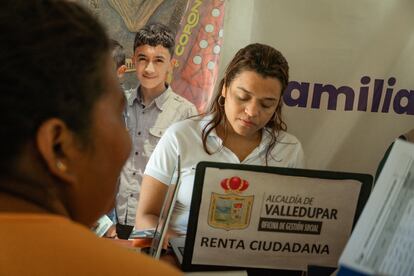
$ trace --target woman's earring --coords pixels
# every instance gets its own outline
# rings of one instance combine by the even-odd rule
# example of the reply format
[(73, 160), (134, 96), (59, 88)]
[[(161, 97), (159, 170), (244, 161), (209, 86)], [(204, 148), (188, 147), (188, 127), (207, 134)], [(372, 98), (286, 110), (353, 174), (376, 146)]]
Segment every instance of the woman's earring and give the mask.
[(222, 107), (224, 106), (225, 102), (225, 97), (224, 97), (221, 95), (220, 95), (217, 101), (218, 105)]
[(56, 164), (57, 168), (61, 171), (64, 172), (66, 172), (67, 168), (65, 164), (59, 160), (56, 162)]

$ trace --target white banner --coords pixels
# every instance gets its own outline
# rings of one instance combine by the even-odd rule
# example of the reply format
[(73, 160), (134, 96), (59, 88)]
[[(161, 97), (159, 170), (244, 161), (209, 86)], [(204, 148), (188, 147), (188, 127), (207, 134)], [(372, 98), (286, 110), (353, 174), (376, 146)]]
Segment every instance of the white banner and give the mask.
[[(374, 173), (380, 160), (389, 144), (401, 134), (414, 127), (414, 79), (412, 75), (414, 68), (414, 2), (409, 0), (380, 1), (374, 0), (329, 1), (323, 0), (294, 0), (290, 1), (278, 0), (235, 1), (231, 0), (226, 14), (224, 46), (222, 60), (222, 65), (226, 65), (238, 49), (250, 43), (257, 42), (269, 44), (282, 52), (290, 64), (291, 81), (284, 97), (284, 113), (289, 132), (297, 136), (303, 144), (309, 168)], [(245, 30), (245, 32), (234, 32), (230, 30)]]

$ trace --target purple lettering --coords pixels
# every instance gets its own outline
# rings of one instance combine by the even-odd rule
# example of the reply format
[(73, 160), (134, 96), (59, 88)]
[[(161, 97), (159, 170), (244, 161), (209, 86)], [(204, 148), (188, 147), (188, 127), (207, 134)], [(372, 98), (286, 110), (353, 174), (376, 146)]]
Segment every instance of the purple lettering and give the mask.
[(353, 109), (354, 97), (354, 92), (352, 88), (348, 86), (342, 86), (337, 89), (332, 85), (329, 84), (325, 85), (319, 83), (315, 83), (313, 95), (311, 108), (319, 108), (320, 106), (321, 96), (324, 91), (328, 94), (328, 110), (336, 110), (337, 106), (337, 99), (339, 94), (343, 94), (346, 96), (345, 107), (344, 111), (348, 111)]
[[(388, 113), (391, 101), (392, 93), (393, 93), (393, 89), (394, 88), (390, 87), (386, 89), (386, 93), (385, 94), (383, 106), (381, 111), (384, 113)], [(397, 80), (393, 77), (390, 77), (388, 81), (388, 85), (391, 86), (395, 85), (396, 81)]]
[[(309, 83), (305, 82), (300, 83), (295, 81), (290, 81), (292, 82), (289, 82), (287, 87), (284, 92), (283, 99), (286, 105), (291, 106), (306, 107), (308, 99), (309, 87)], [(296, 99), (292, 97), (292, 91), (293, 91), (296, 90), (299, 92), (299, 97), (296, 98)]]
[[(387, 82), (389, 87), (384, 87), (384, 79), (376, 79), (370, 88), (371, 77), (367, 76), (362, 76), (360, 80), (361, 85), (359, 88), (359, 93), (356, 107), (358, 111), (364, 111), (377, 112), (381, 109), (382, 113), (389, 113), (391, 104), (394, 110), (397, 114), (403, 114), (414, 115), (414, 90), (401, 89), (396, 93), (393, 100), (394, 86), (396, 83), (396, 77), (390, 77)], [(307, 108), (309, 99), (310, 107), (314, 109), (320, 109), (322, 97), (327, 97), (327, 110), (337, 110), (338, 106), (338, 98), (341, 93), (345, 98), (344, 111), (352, 111), (354, 108), (354, 103), (355, 93), (353, 88), (348, 86), (342, 86), (338, 88), (331, 84), (314, 83), (310, 91), (311, 82), (304, 82), (292, 81), (288, 83), (283, 95), (283, 100), (286, 106)], [(368, 106), (371, 106), (371, 110), (368, 110)], [(382, 99), (384, 91), (384, 99)], [(370, 94), (372, 90), (372, 97)]]
[[(399, 90), (394, 98), (393, 105), (394, 110), (397, 114), (401, 114), (405, 113), (410, 115), (414, 115), (414, 92), (413, 90), (409, 91), (405, 89), (400, 89), (402, 90)], [(405, 106), (401, 106), (401, 99), (406, 98), (408, 102)]]
[(374, 92), (373, 99), (372, 103), (371, 112), (378, 112), (379, 105), (381, 100), (381, 96), (383, 88), (383, 85), (384, 81), (380, 79), (376, 79), (375, 81), (374, 88)]
[[(358, 104), (358, 110), (361, 111), (366, 111), (367, 109), (368, 95), (369, 87), (361, 87), (360, 90)], [(366, 76), (365, 76), (361, 78), (361, 84), (366, 85), (368, 85), (371, 80), (370, 77)]]

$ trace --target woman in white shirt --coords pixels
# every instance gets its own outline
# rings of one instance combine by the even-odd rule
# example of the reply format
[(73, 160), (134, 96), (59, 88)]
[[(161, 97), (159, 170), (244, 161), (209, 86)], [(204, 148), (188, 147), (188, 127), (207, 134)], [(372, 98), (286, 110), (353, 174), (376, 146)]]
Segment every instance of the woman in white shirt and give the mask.
[(286, 126), (281, 117), (283, 92), (288, 84), (289, 68), (287, 61), (280, 52), (269, 46), (261, 44), (251, 44), (238, 51), (226, 70), (224, 78), (220, 82), (218, 92), (206, 114), (177, 123), (169, 127), (157, 145), (148, 163), (143, 177), (136, 219), (136, 229), (152, 228), (156, 226), (164, 198), (179, 155), (181, 159), (181, 186), (171, 221), (169, 235), (186, 234), (196, 164), (201, 161), (210, 161), (284, 167), (304, 167), (304, 156), (301, 144), (294, 136), (285, 132)]

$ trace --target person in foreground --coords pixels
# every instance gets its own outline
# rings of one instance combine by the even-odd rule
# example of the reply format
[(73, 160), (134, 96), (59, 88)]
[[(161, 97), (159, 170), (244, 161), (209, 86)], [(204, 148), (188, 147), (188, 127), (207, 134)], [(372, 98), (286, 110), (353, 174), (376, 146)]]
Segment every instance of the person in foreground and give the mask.
[(228, 66), (218, 88), (217, 94), (210, 106), (209, 112), (202, 116), (186, 120), (172, 125), (166, 132), (156, 147), (146, 167), (143, 179), (136, 220), (137, 229), (151, 228), (156, 225), (165, 194), (176, 164), (177, 156), (181, 156), (181, 186), (171, 221), (169, 236), (186, 234), (196, 164), (201, 161), (209, 161), (287, 167), (304, 167), (304, 154), (300, 142), (292, 135), (285, 132), (286, 126), (282, 119), (282, 94), (288, 83), (288, 63), (279, 51), (269, 46), (261, 44), (251, 44), (238, 51)]
[(110, 240), (99, 239), (88, 228), (102, 215), (113, 207), (118, 175), (129, 153), (130, 142), (122, 116), (125, 104), (124, 96), (117, 79), (115, 67), (110, 54), (109, 41), (102, 27), (82, 8), (74, 2), (47, 0), (5, 0), (0, 5), (0, 25), (3, 40), (0, 44), (0, 98), (0, 149), (0, 275), (178, 275), (175, 270), (148, 257), (121, 247)]

